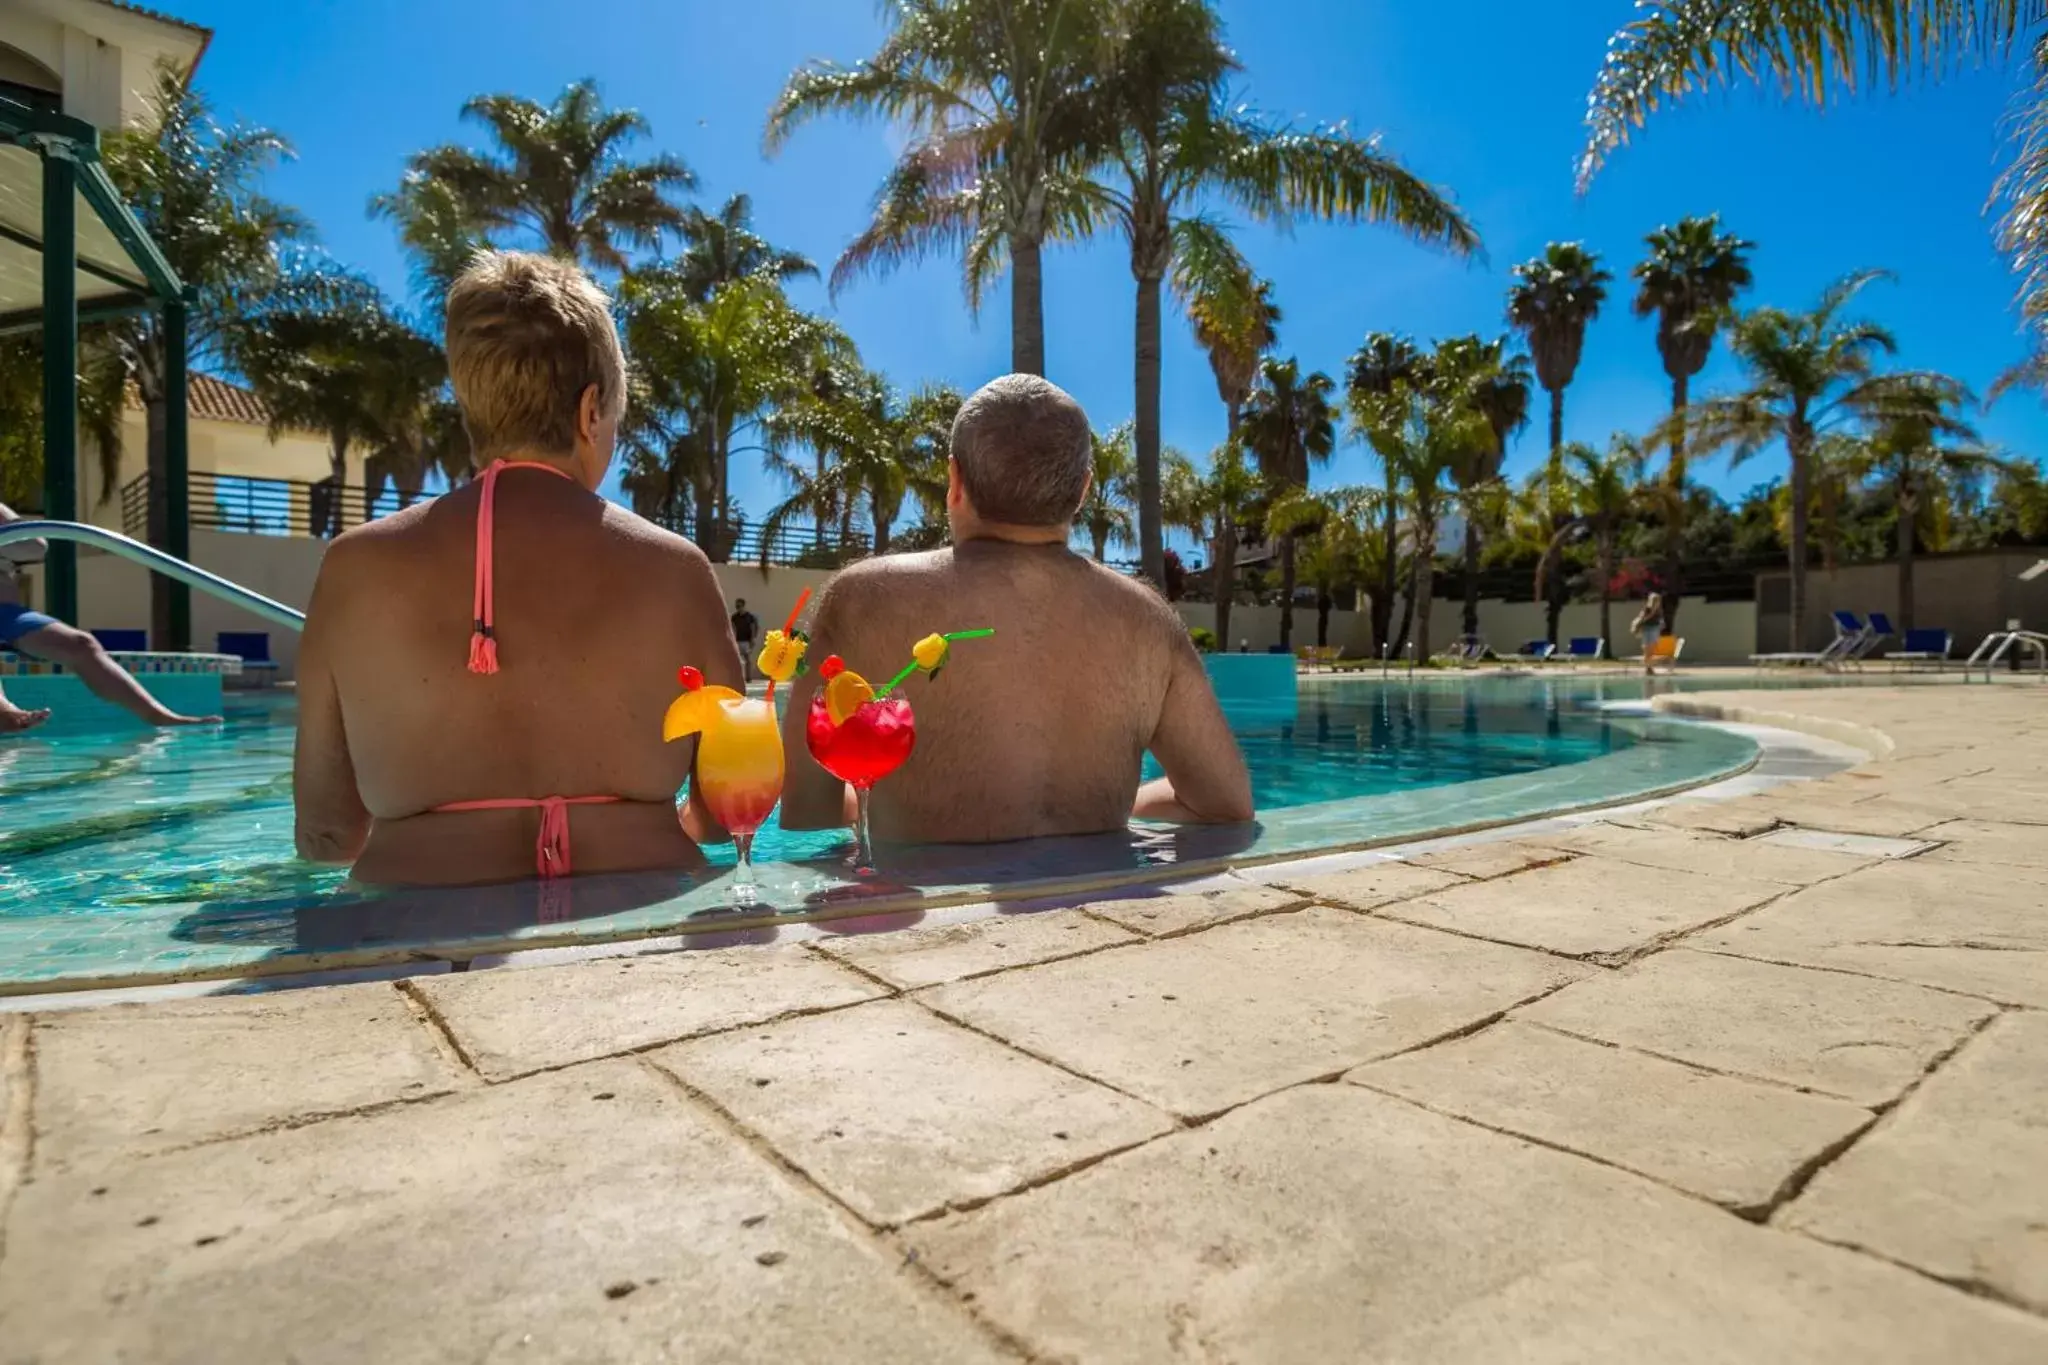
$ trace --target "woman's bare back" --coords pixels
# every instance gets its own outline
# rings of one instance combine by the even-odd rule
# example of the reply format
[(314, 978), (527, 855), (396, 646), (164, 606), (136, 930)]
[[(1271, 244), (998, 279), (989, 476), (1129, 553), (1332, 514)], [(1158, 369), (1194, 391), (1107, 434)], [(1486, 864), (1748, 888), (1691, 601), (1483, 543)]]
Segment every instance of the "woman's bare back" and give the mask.
[[(495, 630), (500, 672), (484, 676), (468, 671), (479, 489), (476, 485), (348, 533), (331, 548), (317, 585), (301, 666), (300, 823), (305, 824), (309, 782), (337, 801), (336, 757), (372, 825), (355, 874), (372, 882), (467, 882), (532, 875), (538, 810), (434, 813), (434, 807), (476, 799), (611, 796), (621, 803), (573, 808), (570, 818), (577, 872), (692, 865), (702, 857), (679, 827), (672, 802), (688, 773), (694, 746), (660, 742), (661, 717), (674, 695), (676, 666), (694, 663), (712, 680), (738, 685), (738, 660), (715, 579), (697, 548), (547, 471), (510, 469), (501, 474), (495, 504)], [(331, 718), (340, 734), (321, 734)]]

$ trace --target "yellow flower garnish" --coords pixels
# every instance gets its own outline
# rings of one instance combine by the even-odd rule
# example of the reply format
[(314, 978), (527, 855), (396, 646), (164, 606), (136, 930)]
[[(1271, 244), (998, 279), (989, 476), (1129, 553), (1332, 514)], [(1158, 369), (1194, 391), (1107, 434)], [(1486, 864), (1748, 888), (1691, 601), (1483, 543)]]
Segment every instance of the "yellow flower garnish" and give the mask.
[(941, 634), (933, 633), (918, 641), (913, 647), (913, 657), (919, 667), (929, 674), (935, 674), (947, 661), (950, 650), (950, 642)]
[(756, 663), (763, 675), (777, 683), (786, 684), (801, 671), (808, 642), (802, 631), (785, 634), (782, 630), (772, 629), (766, 632)]

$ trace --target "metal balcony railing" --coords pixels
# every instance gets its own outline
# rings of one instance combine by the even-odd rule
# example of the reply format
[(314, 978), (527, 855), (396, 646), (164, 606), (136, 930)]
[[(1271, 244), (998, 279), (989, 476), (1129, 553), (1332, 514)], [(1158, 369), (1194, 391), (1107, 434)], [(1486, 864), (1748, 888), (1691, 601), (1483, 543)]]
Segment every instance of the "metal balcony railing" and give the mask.
[[(392, 513), (422, 498), (405, 496), (387, 486), (372, 500), (364, 487), (343, 485), (337, 488), (332, 480), (313, 482), (220, 475), (206, 470), (189, 474), (190, 525), (205, 530), (305, 538), (331, 538), (352, 527)], [(859, 530), (843, 538), (829, 526), (822, 538), (810, 525), (786, 525), (766, 537), (760, 527), (741, 523), (715, 527), (702, 547), (716, 561), (750, 564), (762, 562), (765, 541), (767, 564), (831, 569), (841, 567), (872, 552), (870, 539)], [(151, 480), (146, 472), (121, 488), (122, 525), (128, 536), (146, 541)], [(669, 528), (698, 540), (696, 522), (686, 520)]]

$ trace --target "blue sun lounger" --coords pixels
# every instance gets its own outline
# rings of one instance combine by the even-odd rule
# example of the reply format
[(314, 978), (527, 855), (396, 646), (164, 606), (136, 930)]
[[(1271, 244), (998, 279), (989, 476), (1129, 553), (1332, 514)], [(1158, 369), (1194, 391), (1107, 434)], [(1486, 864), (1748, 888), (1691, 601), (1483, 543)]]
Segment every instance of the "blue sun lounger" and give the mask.
[(1913, 668), (1922, 663), (1931, 663), (1938, 669), (1950, 659), (1953, 642), (1951, 632), (1945, 629), (1917, 628), (1905, 631), (1900, 649), (1889, 653), (1884, 657), (1896, 669), (1902, 665)]
[(1575, 666), (1582, 661), (1597, 661), (1605, 657), (1605, 637), (1573, 637), (1568, 640), (1565, 658)]

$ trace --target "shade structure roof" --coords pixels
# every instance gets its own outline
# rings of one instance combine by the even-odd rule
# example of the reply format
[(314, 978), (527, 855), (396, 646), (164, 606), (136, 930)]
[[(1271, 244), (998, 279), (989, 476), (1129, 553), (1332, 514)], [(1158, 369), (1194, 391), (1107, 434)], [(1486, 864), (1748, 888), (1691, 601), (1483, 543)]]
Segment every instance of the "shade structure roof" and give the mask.
[(38, 329), (42, 323), (44, 158), (58, 155), (76, 166), (75, 215), (77, 305), (81, 319), (118, 315), (147, 307), (154, 300), (177, 297), (180, 285), (174, 272), (122, 201), (99, 161), (97, 130), (83, 121), (0, 96), (0, 332)]

